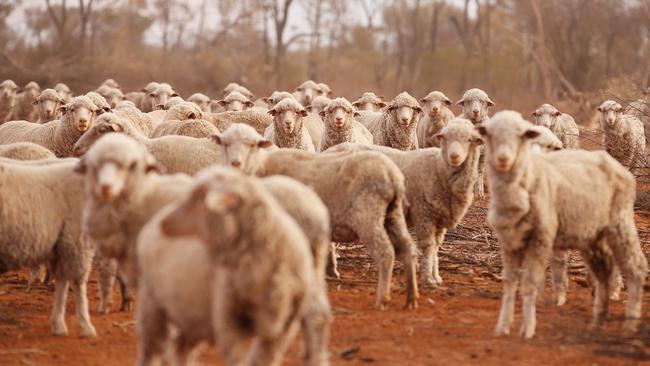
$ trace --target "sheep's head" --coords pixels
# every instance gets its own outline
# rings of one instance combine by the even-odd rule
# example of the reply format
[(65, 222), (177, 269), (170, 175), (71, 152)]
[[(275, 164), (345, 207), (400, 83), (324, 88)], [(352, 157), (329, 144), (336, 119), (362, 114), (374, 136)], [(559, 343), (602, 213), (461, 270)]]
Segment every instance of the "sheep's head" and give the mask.
[(27, 100), (33, 100), (37, 98), (41, 91), (39, 84), (33, 81), (31, 81), (25, 85), (23, 92)]
[(59, 108), (66, 102), (64, 100), (56, 90), (52, 89), (46, 89), (31, 103), (36, 106), (37, 106), (40, 118), (44, 121), (50, 121), (56, 119), (59, 112)]
[(361, 111), (369, 111), (378, 112), (386, 107), (386, 103), (383, 101), (384, 97), (382, 96), (378, 96), (371, 92), (366, 92), (358, 99), (351, 104), (358, 110)]
[(318, 88), (317, 92), (318, 96), (328, 97), (329, 98), (332, 92), (330, 86), (324, 83), (319, 83), (317, 84)]
[(91, 128), (83, 134), (79, 140), (76, 143), (73, 149), (73, 155), (77, 157), (83, 156), (96, 141), (101, 137), (107, 134), (116, 132), (123, 133), (127, 131), (127, 122), (118, 116), (112, 113), (104, 113), (96, 119)]
[(188, 102), (192, 102), (199, 106), (203, 112), (210, 112), (210, 98), (207, 96), (201, 93), (196, 93), (192, 95), (188, 98)]
[(556, 119), (563, 114), (553, 106), (549, 104), (544, 104), (530, 114), (532, 118), (533, 116), (535, 125), (542, 126), (548, 128), (554, 127)]
[(149, 94), (155, 91), (156, 89), (160, 84), (161, 83), (155, 82), (149, 82), (145, 87), (141, 89), (141, 91), (148, 95)]
[(444, 109), (449, 107), (452, 103), (450, 99), (443, 93), (439, 91), (433, 91), (419, 101), (422, 106), (425, 112), (432, 118), (436, 118)]
[(495, 105), (484, 91), (480, 89), (474, 88), (466, 91), (461, 99), (456, 103), (463, 107), (463, 114), (465, 118), (469, 119), (472, 123), (477, 124), (483, 122), (488, 115), (487, 107), (492, 107)]
[(175, 105), (169, 109), (169, 111), (165, 114), (164, 121), (174, 120), (178, 120), (182, 121), (186, 120), (203, 119), (203, 115), (201, 110), (198, 105), (191, 102), (185, 102), (185, 101)]
[(525, 155), (529, 151), (532, 140), (538, 137), (540, 133), (537, 126), (532, 125), (522, 117), (520, 113), (506, 110), (497, 113), (486, 122), (478, 126), (477, 129), (481, 135), (486, 145), (486, 155), (489, 165), (497, 171), (502, 172), (507, 172), (514, 166), (519, 157)]
[(285, 92), (275, 91), (268, 97), (263, 98), (263, 101), (272, 107), (278, 103), (282, 100), (287, 98), (291, 99), (295, 99), (294, 95), (288, 92)]
[(168, 83), (161, 83), (153, 92), (149, 93), (149, 97), (151, 98), (152, 102), (152, 110), (159, 110), (161, 105), (164, 106), (170, 98), (179, 96)]
[(619, 115), (623, 114), (623, 109), (622, 105), (615, 101), (611, 100), (607, 100), (600, 105), (597, 109), (600, 113), (600, 117), (601, 123), (604, 128), (609, 127), (613, 127), (616, 123), (618, 119)]
[(127, 100), (123, 100), (117, 105), (116, 109), (130, 108), (131, 109), (137, 109), (137, 107), (133, 101)]
[(93, 91), (94, 92), (88, 92), (85, 96), (87, 97), (94, 103), (98, 110), (97, 115), (101, 115), (103, 113), (111, 112), (111, 108), (105, 98), (98, 93)]
[(99, 86), (106, 86), (112, 88), (121, 89), (120, 85), (113, 79), (111, 78), (107, 79)]
[(283, 133), (287, 135), (291, 135), (302, 130), (302, 119), (308, 115), (308, 112), (294, 99), (285, 98), (279, 102), (271, 109), (267, 112), (274, 118), (276, 133)]
[(460, 167), (466, 161), (468, 156), (472, 153), (476, 153), (476, 146), (480, 145), (483, 143), (479, 134), (475, 129), (473, 125), (469, 120), (462, 118), (455, 118), (449, 122), (447, 126), (442, 129), (439, 133), (434, 136), (439, 146), (441, 147), (443, 156), (446, 162), (450, 167), (455, 168)]
[(98, 140), (80, 160), (75, 169), (79, 174), (85, 174), (86, 180), (85, 185), (87, 193), (100, 202), (105, 203), (112, 203), (121, 196), (128, 195), (138, 184), (141, 178), (147, 174), (160, 171), (160, 167), (153, 156), (147, 151), (145, 147), (126, 135), (117, 133), (109, 133)]
[(294, 90), (297, 95), (298, 101), (304, 105), (310, 105), (312, 100), (319, 95), (319, 86), (313, 80), (309, 80), (304, 82)]
[(62, 97), (65, 102), (68, 102), (72, 97), (72, 92), (66, 84), (62, 83), (57, 83), (54, 88), (59, 94)]
[(223, 108), (227, 111), (243, 111), (253, 107), (254, 103), (247, 97), (243, 94), (237, 91), (233, 91), (227, 95), (224, 99), (218, 101), (217, 103)]
[(330, 102), (331, 100), (328, 98), (324, 96), (318, 96), (312, 101), (311, 105), (306, 108), (307, 111), (314, 114), (320, 114), (327, 106)]
[(185, 102), (181, 97), (177, 96), (169, 99), (164, 105), (160, 105), (158, 106), (158, 110), (169, 110), (173, 107), (181, 103)]
[(91, 126), (99, 110), (89, 97), (79, 96), (72, 99), (70, 102), (63, 106), (59, 107), (59, 111), (62, 115), (62, 119), (73, 126), (78, 131), (82, 133), (86, 132)]
[(416, 125), (422, 113), (422, 109), (417, 100), (404, 91), (393, 99), (388, 106), (386, 113), (391, 114), (393, 123), (407, 130), (411, 126)]
[(273, 146), (272, 142), (264, 138), (253, 128), (246, 124), (236, 123), (233, 124), (220, 134), (212, 135), (212, 141), (221, 146), (223, 151), (223, 165), (239, 169), (248, 174), (252, 174), (257, 167), (257, 157), (261, 149), (266, 149)]
[(98, 93), (104, 97), (109, 106), (113, 109), (122, 101), (124, 100), (124, 95), (121, 90), (116, 88), (110, 87), (102, 87)]
[(11, 80), (4, 80), (0, 85), (0, 100), (14, 100), (18, 88), (16, 84)]
[(543, 153), (560, 150), (564, 147), (560, 139), (547, 127), (537, 125), (537, 130), (541, 133), (538, 137), (534, 139), (531, 147), (531, 151), (541, 153)]
[(320, 112), (320, 116), (324, 119), (325, 123), (332, 129), (336, 131), (342, 131), (349, 130), (354, 122), (354, 118), (359, 116), (359, 114), (353, 107), (347, 99), (343, 98), (337, 98), (332, 100), (324, 110)]

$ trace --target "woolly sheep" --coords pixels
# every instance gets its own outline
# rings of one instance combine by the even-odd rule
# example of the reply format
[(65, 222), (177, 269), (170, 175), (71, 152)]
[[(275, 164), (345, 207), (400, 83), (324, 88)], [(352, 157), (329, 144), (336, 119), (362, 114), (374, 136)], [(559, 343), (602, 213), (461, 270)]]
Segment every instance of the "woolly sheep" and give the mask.
[(345, 98), (336, 98), (330, 102), (328, 106), (320, 114), (324, 121), (325, 125), (325, 129), (318, 147), (318, 152), (322, 152), (335, 145), (345, 142), (364, 144), (369, 145), (373, 143), (373, 138), (371, 133), (355, 119), (359, 114)]
[(55, 159), (56, 155), (51, 151), (40, 145), (29, 142), (19, 142), (15, 143), (0, 145), (0, 157), (18, 160), (32, 160)]
[[(488, 108), (496, 105), (491, 101), (486, 92), (480, 89), (474, 88), (466, 91), (456, 105), (462, 106), (462, 117), (469, 120), (475, 125), (485, 122), (489, 119)], [(484, 156), (483, 147), (480, 147), (481, 155), (478, 166), (479, 172), (478, 180), (474, 190), (479, 199), (484, 199), (484, 188), (485, 158)]]
[[(178, 96), (170, 98), (164, 105), (159, 105), (159, 110), (164, 110), (166, 111), (179, 104), (185, 102), (181, 97)], [(165, 115), (167, 114), (162, 114)]]
[(60, 118), (60, 112), (59, 108), (66, 103), (65, 101), (55, 89), (45, 89), (40, 94), (32, 103), (36, 106), (38, 118), (37, 123), (45, 123)]
[(405, 194), (404, 177), (397, 167), (386, 157), (374, 152), (318, 154), (292, 149), (266, 150), (272, 142), (263, 138), (249, 126), (242, 124), (234, 124), (227, 131), (213, 137), (214, 141), (222, 147), (224, 164), (240, 169), (246, 173), (259, 176), (286, 175), (314, 189), (329, 210), (332, 229), (332, 240), (336, 242), (350, 242), (358, 239), (368, 247), (379, 268), (379, 280), (376, 295), (376, 306), (384, 308), (390, 300), (390, 288), (395, 252), (403, 256), (407, 278), (407, 307), (415, 308), (418, 295), (415, 277), (416, 255), (414, 245), (408, 232), (402, 208), (406, 202)]
[(128, 121), (112, 113), (108, 113), (99, 117), (94, 124), (77, 142), (74, 147), (74, 156), (83, 156), (96, 140), (106, 134), (114, 132), (122, 133), (134, 139), (146, 147), (168, 174), (179, 173), (194, 174), (205, 167), (215, 164), (222, 160), (220, 148), (207, 139), (200, 139), (184, 136), (164, 136), (159, 138), (151, 139), (144, 135)]
[(16, 121), (21, 120), (21, 121), (36, 122), (38, 118), (36, 109), (33, 103), (41, 92), (40, 86), (36, 82), (32, 81), (25, 85), (24, 90), (16, 96), (15, 103), (13, 111), (12, 120)]
[(126, 119), (143, 134), (146, 136), (152, 136), (154, 129), (154, 123), (152, 118), (146, 113), (141, 112), (138, 108), (131, 104), (123, 104), (116, 108), (112, 112), (122, 118)]
[(549, 104), (544, 104), (530, 114), (534, 119), (534, 125), (543, 126), (549, 129), (559, 138), (562, 143), (562, 147), (568, 149), (575, 149), (579, 148), (579, 129), (573, 118), (569, 114), (563, 113), (553, 106)]
[(106, 112), (111, 112), (111, 108), (105, 98), (96, 92), (92, 91), (85, 94), (86, 97), (90, 99), (97, 108), (98, 115), (99, 115)]
[(328, 84), (323, 83), (319, 83), (317, 84), (318, 88), (317, 94), (320, 96), (323, 96), (329, 98), (332, 93), (331, 89)]
[(54, 90), (56, 90), (64, 101), (65, 101), (65, 103), (69, 102), (71, 100), (73, 96), (72, 92), (68, 86), (64, 83), (58, 83), (54, 86)]
[(132, 101), (136, 106), (139, 109), (143, 112), (147, 113), (152, 111), (152, 105), (153, 101), (149, 94), (155, 91), (155, 90), (160, 84), (156, 82), (150, 82), (143, 88), (140, 91), (136, 91), (125, 94), (125, 99)]
[(210, 98), (204, 94), (200, 93), (193, 93), (187, 100), (194, 103), (200, 107), (203, 112), (211, 112), (210, 107)]
[(121, 89), (120, 85), (113, 79), (111, 78), (109, 78), (105, 80), (104, 81), (100, 86), (98, 89), (102, 87), (102, 86), (106, 86), (112, 88)]
[(309, 106), (314, 98), (319, 95), (319, 86), (312, 80), (308, 80), (304, 82), (294, 90), (294, 98), (304, 106)]
[[(478, 129), (486, 144), (485, 154), (488, 162), (488, 176), (492, 185), (487, 222), (495, 233), (502, 247), (504, 293), (496, 331), (497, 335), (508, 334), (514, 315), (515, 295), (519, 282), (521, 287), (523, 314), (520, 334), (527, 339), (535, 335), (535, 304), (551, 251), (555, 249), (579, 249), (597, 282), (595, 291), (592, 326), (599, 327), (606, 319), (608, 300), (608, 285), (614, 258), (628, 282), (628, 295), (624, 328), (629, 331), (636, 330), (641, 314), (643, 284), (647, 271), (647, 261), (641, 249), (634, 221), (635, 178), (629, 172), (606, 153), (577, 150), (564, 150), (546, 154), (530, 154), (530, 141), (539, 134), (518, 112), (501, 111)], [(595, 196), (584, 192), (599, 192)]]
[(283, 148), (294, 148), (314, 152), (315, 150), (312, 139), (304, 125), (303, 121), (309, 114), (298, 102), (292, 99), (287, 98), (282, 100), (267, 112), (273, 117), (274, 123), (266, 129), (264, 137), (272, 142), (277, 146)]
[(64, 106), (60, 107), (62, 115), (60, 119), (44, 124), (36, 124), (23, 121), (16, 121), (8, 122), (0, 126), (0, 144), (5, 144), (19, 142), (32, 142), (40, 145), (50, 150), (58, 157), (65, 157), (72, 156), (73, 148), (75, 143), (81, 136), (86, 131), (91, 127), (95, 118), (97, 112), (97, 108), (90, 99), (84, 96), (79, 96), (72, 99), (69, 103)]
[(384, 97), (382, 96), (378, 96), (374, 93), (370, 92), (364, 92), (362, 96), (352, 103), (355, 108), (359, 111), (363, 111), (380, 112), (387, 104), (383, 101)]
[(152, 105), (152, 110), (156, 110), (163, 109), (159, 106), (164, 106), (169, 99), (173, 97), (179, 96), (169, 84), (165, 83), (161, 83), (153, 92), (149, 93), (151, 99)]
[(199, 138), (212, 136), (220, 131), (212, 124), (208, 120), (203, 120), (203, 114), (199, 106), (191, 102), (181, 102), (170, 109), (165, 116), (164, 121), (155, 128), (151, 136), (153, 138), (169, 135), (181, 135)]
[(323, 111), (327, 106), (330, 103), (331, 99), (327, 97), (323, 96), (318, 96), (312, 101), (311, 105), (306, 107), (306, 110), (311, 113), (319, 115), (321, 111)]
[(222, 97), (224, 97), (233, 92), (238, 92), (244, 95), (251, 100), (255, 98), (254, 97), (253, 93), (248, 90), (247, 88), (237, 83), (230, 83), (223, 89), (222, 93)]
[(469, 120), (458, 118), (453, 120), (434, 137), (441, 148), (430, 148), (413, 151), (402, 151), (377, 145), (365, 146), (350, 144), (343, 144), (331, 149), (332, 152), (373, 150), (384, 153), (399, 167), (406, 179), (406, 198), (409, 203), (405, 213), (409, 227), (414, 231), (416, 241), (422, 253), (422, 274), (424, 281), (430, 285), (442, 285), (442, 279), (439, 273), (438, 249), (443, 243), (447, 229), (455, 227), (464, 216), (473, 199), (473, 188), (478, 176), (477, 170), (479, 155), (477, 147), (483, 143)]
[(102, 86), (95, 91), (105, 98), (110, 107), (114, 109), (124, 98), (124, 94), (120, 89), (106, 86)]
[(253, 107), (253, 102), (247, 97), (243, 94), (239, 92), (233, 91), (227, 95), (224, 99), (217, 101), (217, 104), (225, 111), (241, 111), (246, 110)]
[(86, 284), (90, 271), (94, 251), (92, 245), (80, 237), (80, 226), (83, 196), (78, 193), (83, 189), (83, 180), (72, 172), (77, 162), (68, 160), (33, 164), (25, 164), (21, 162), (0, 162), (0, 179), (3, 183), (3, 188), (0, 192), (0, 200), (4, 208), (0, 211), (0, 273), (25, 267), (32, 267), (42, 263), (47, 263), (55, 280), (54, 301), (51, 318), (52, 334), (57, 335), (66, 335), (68, 331), (65, 320), (66, 299), (70, 282), (74, 284), (77, 322), (82, 337), (89, 337), (97, 335), (95, 329), (91, 323), (88, 309), (87, 290)]
[(274, 91), (270, 96), (263, 99), (269, 106), (270, 107), (272, 107), (278, 103), (283, 99), (289, 98), (298, 101), (294, 95), (288, 92)]
[(560, 150), (564, 148), (562, 142), (548, 127), (544, 126), (539, 126), (535, 130), (539, 132), (539, 136), (531, 140), (531, 151), (538, 153), (545, 153)]
[(17, 85), (11, 80), (4, 80), (0, 85), (0, 124), (5, 122), (11, 120), (13, 112), (14, 106), (15, 108)]
[(600, 114), (599, 119), (604, 132), (603, 141), (606, 151), (620, 163), (629, 169), (634, 169), (644, 166), (644, 156), (646, 144), (646, 139), (642, 122), (636, 117), (624, 113), (623, 108), (618, 102), (611, 100), (607, 100), (600, 105), (597, 109)]
[[(164, 213), (157, 223), (157, 229), (163, 236), (174, 237), (188, 236), (198, 238), (206, 244), (213, 260), (212, 309), (214, 331), (218, 346), (227, 364), (240, 366), (249, 357), (261, 365), (279, 365), (300, 324), (306, 325), (307, 335), (312, 335), (315, 341), (326, 333), (327, 321), (314, 322), (311, 318), (310, 305), (317, 300), (320, 289), (310, 253), (307, 238), (301, 229), (257, 179), (234, 173), (226, 180), (198, 179), (191, 193)], [(306, 363), (315, 365), (327, 364), (326, 339), (312, 343), (308, 342)], [(250, 337), (256, 338), (248, 356), (246, 352)], [(236, 319), (241, 317), (248, 319), (247, 325)], [(315, 323), (321, 325), (311, 330), (309, 326)], [(318, 345), (316, 349), (309, 347), (309, 343)], [(145, 252), (152, 245), (143, 245)], [(153, 252), (148, 258), (155, 261)], [(221, 235), (225, 232), (234, 235)]]
[(455, 118), (454, 114), (449, 108), (453, 102), (443, 93), (438, 91), (433, 91), (419, 101), (425, 113), (418, 123), (417, 133), (419, 148), (438, 147), (437, 140), (434, 136), (440, 132), (447, 124), (450, 121)]
[(378, 145), (392, 147), (401, 150), (413, 150), (418, 148), (418, 142), (416, 133), (418, 122), (422, 113), (422, 109), (417, 100), (404, 91), (394, 98), (383, 112), (375, 112), (361, 111), (358, 120), (362, 124), (372, 133), (373, 137), (374, 143)]

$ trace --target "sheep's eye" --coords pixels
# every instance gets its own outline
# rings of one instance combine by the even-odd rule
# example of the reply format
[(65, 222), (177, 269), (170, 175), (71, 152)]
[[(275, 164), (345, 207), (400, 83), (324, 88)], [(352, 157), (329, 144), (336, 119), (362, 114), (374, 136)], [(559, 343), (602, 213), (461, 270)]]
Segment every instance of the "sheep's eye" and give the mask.
[(136, 163), (135, 161), (131, 163), (129, 167), (130, 172), (131, 171), (134, 171), (135, 170), (137, 166), (137, 161)]

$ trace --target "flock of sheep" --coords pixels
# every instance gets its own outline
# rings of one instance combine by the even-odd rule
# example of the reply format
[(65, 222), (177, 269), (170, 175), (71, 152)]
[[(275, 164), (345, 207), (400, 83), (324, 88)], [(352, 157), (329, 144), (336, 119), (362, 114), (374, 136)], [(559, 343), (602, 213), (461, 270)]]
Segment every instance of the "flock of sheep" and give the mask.
[[(578, 249), (589, 269), (594, 289), (593, 326), (598, 327), (606, 320), (608, 301), (619, 297), (622, 273), (627, 283), (626, 331), (638, 329), (647, 264), (634, 223), (635, 177), (628, 171), (639, 167), (645, 151), (644, 125), (636, 112), (610, 100), (598, 107), (607, 152), (579, 149), (579, 130), (573, 118), (546, 103), (532, 113), (533, 124), (514, 111), (501, 111), (490, 117), (487, 110), (496, 104), (480, 89), (468, 89), (457, 103), (463, 110), (457, 117), (451, 109), (452, 100), (437, 90), (418, 100), (404, 91), (388, 102), (373, 93), (364, 93), (356, 102), (331, 97), (330, 87), (307, 80), (292, 92), (275, 91), (268, 97), (255, 100), (248, 88), (230, 83), (217, 101), (197, 92), (184, 101), (169, 84), (151, 82), (141, 91), (124, 94), (117, 82), (109, 78), (97, 90), (74, 97), (64, 83), (43, 91), (32, 81), (19, 94), (13, 80), (0, 83), (0, 273), (27, 267), (35, 280), (43, 264), (55, 284), (51, 323), (53, 335), (66, 335), (65, 306), (70, 283), (75, 287), (77, 325), (82, 336), (96, 336), (89, 314), (86, 285), (93, 261), (98, 265), (102, 314), (112, 305), (111, 288), (117, 278), (122, 290), (122, 311), (132, 306), (129, 288), (137, 288), (136, 323), (138, 338), (138, 364), (146, 365), (165, 355), (183, 365), (196, 344), (207, 340), (220, 350), (227, 365), (278, 365), (298, 330), (303, 331), (305, 364), (328, 365), (328, 336), (332, 318), (327, 293), (326, 275), (338, 277), (336, 243), (361, 241), (379, 268), (375, 307), (384, 308), (390, 303), (393, 268), (396, 255), (403, 261), (406, 275), (406, 308), (416, 308), (419, 296), (417, 270), (426, 286), (442, 284), (437, 253), (448, 229), (457, 226), (476, 196), (483, 198), (485, 169), (490, 192), (487, 222), (501, 242), (503, 265), (503, 298), (495, 333), (508, 335), (513, 319), (517, 288), (523, 298), (522, 337), (532, 338), (536, 331), (535, 302), (550, 263), (558, 306), (566, 302), (568, 249)], [(171, 355), (164, 353), (169, 341), (173, 345)]]

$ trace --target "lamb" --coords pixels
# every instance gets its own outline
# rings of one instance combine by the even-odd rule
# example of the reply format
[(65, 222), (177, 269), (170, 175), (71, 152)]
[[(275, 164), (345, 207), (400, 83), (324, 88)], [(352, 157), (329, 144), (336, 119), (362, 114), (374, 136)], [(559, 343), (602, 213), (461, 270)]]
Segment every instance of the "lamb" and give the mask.
[[(160, 257), (159, 249), (152, 246), (163, 238), (179, 239), (183, 237), (198, 239), (205, 244), (212, 260), (211, 290), (213, 327), (218, 346), (228, 365), (241, 365), (247, 357), (262, 365), (279, 365), (301, 322), (306, 331), (307, 347), (306, 363), (310, 365), (327, 364), (327, 318), (315, 320), (314, 303), (325, 301), (309, 250), (308, 239), (297, 224), (257, 179), (230, 172), (211, 179), (198, 179), (190, 195), (159, 213), (143, 233), (151, 235), (154, 239), (140, 243), (141, 254), (148, 259), (150, 268), (159, 273), (156, 257)], [(159, 310), (147, 311), (143, 308), (140, 319), (147, 321)], [(213, 235), (218, 228), (237, 234), (235, 236)], [(257, 338), (248, 356), (246, 350), (250, 336)], [(145, 282), (145, 290), (154, 293), (157, 286), (147, 286)], [(149, 333), (156, 334), (161, 326), (152, 326)], [(246, 325), (236, 319), (243, 317), (247, 319)], [(250, 270), (252, 264), (256, 271)]]
[(389, 104), (384, 112), (376, 112), (360, 111), (359, 122), (365, 126), (373, 135), (374, 144), (391, 147), (401, 150), (413, 150), (418, 148), (418, 142), (416, 133), (418, 122), (422, 113), (422, 109), (417, 100), (404, 91), (395, 97)]
[(579, 149), (579, 129), (574, 119), (569, 114), (563, 113), (553, 106), (549, 104), (544, 104), (530, 114), (534, 119), (535, 125), (547, 127), (561, 140), (563, 149)]
[(303, 120), (310, 114), (295, 100), (287, 98), (282, 100), (278, 103), (268, 112), (273, 118), (274, 123), (265, 130), (264, 137), (272, 142), (279, 147), (284, 148), (294, 148), (314, 152), (315, 150), (313, 142), (306, 128), (303, 128)]
[(15, 106), (16, 98), (17, 85), (11, 80), (4, 80), (0, 85), (0, 124), (8, 121), (12, 119), (13, 110)]
[[(463, 108), (462, 117), (469, 120), (475, 125), (481, 124), (489, 119), (488, 111), (488, 107), (494, 107), (495, 105), (488, 96), (487, 93), (480, 89), (474, 88), (466, 91), (457, 103), (459, 105)], [(485, 157), (484, 158), (483, 147), (480, 147), (481, 155), (478, 166), (479, 174), (477, 183), (475, 187), (475, 194), (480, 199), (485, 198), (484, 189)]]
[(314, 98), (319, 95), (319, 86), (312, 80), (308, 80), (304, 82), (294, 90), (294, 98), (304, 106), (309, 106)]
[(160, 109), (160, 105), (165, 105), (168, 100), (173, 97), (179, 96), (169, 84), (165, 83), (161, 83), (153, 92), (149, 93), (152, 103), (152, 108), (154, 111)]
[(439, 91), (433, 91), (419, 101), (423, 107), (424, 115), (419, 121), (417, 131), (418, 143), (420, 148), (438, 147), (437, 140), (434, 136), (440, 132), (449, 122), (455, 118), (454, 114), (449, 108), (453, 102), (443, 93)]
[(19, 142), (0, 146), (0, 157), (18, 160), (33, 160), (56, 159), (56, 155), (51, 151), (40, 145), (29, 142)]
[(6, 144), (18, 142), (32, 142), (40, 145), (50, 150), (58, 157), (67, 157), (72, 155), (74, 145), (84, 132), (88, 130), (92, 125), (98, 110), (91, 100), (84, 96), (79, 96), (72, 99), (71, 102), (60, 108), (62, 115), (61, 119), (52, 121), (45, 124), (36, 124), (24, 121), (16, 121), (8, 122), (0, 126), (0, 144)]
[(644, 166), (644, 156), (646, 144), (646, 139), (642, 122), (636, 117), (624, 113), (623, 108), (618, 102), (611, 100), (607, 100), (600, 105), (597, 109), (600, 114), (599, 119), (604, 132), (603, 141), (606, 151), (620, 163), (629, 169), (633, 170)]
[(379, 268), (379, 280), (376, 295), (376, 306), (383, 309), (390, 300), (390, 288), (393, 265), (396, 252), (403, 257), (407, 279), (407, 307), (416, 308), (418, 295), (415, 277), (415, 248), (406, 226), (403, 210), (406, 199), (405, 194), (404, 177), (397, 167), (386, 157), (374, 152), (318, 154), (292, 149), (266, 150), (272, 142), (263, 138), (249, 126), (242, 124), (234, 124), (226, 131), (213, 137), (214, 142), (221, 146), (224, 164), (240, 169), (244, 172), (262, 177), (279, 174), (289, 176), (314, 189), (329, 210), (332, 229), (332, 240), (336, 242), (348, 242), (360, 239), (369, 249)]
[(355, 108), (359, 111), (364, 111), (379, 112), (388, 105), (383, 101), (384, 97), (382, 96), (378, 96), (371, 92), (364, 92), (362, 96), (352, 103)]
[(164, 121), (155, 128), (151, 136), (153, 138), (169, 135), (181, 135), (199, 138), (208, 137), (220, 132), (213, 124), (208, 121), (203, 119), (203, 114), (199, 106), (191, 102), (181, 102), (170, 109), (165, 117)]
[[(488, 176), (492, 186), (488, 214), (488, 223), (495, 233), (502, 247), (504, 293), (496, 331), (497, 335), (508, 334), (513, 320), (516, 290), (520, 281), (523, 301), (523, 316), (520, 334), (527, 339), (535, 335), (535, 304), (551, 251), (555, 249), (579, 249), (596, 280), (592, 326), (599, 327), (605, 321), (607, 313), (609, 280), (614, 260), (628, 281), (628, 292), (624, 328), (628, 331), (635, 331), (640, 319), (644, 283), (648, 264), (641, 249), (634, 221), (635, 179), (627, 170), (603, 151), (564, 150), (546, 154), (530, 154), (530, 141), (539, 134), (518, 112), (501, 111), (478, 129), (486, 144), (485, 152), (488, 163)], [(583, 192), (598, 192), (597, 196)]]
[(72, 92), (68, 86), (64, 83), (58, 83), (54, 86), (54, 90), (56, 90), (64, 101), (65, 103), (69, 102), (72, 98), (73, 96)]
[(106, 86), (104, 85), (96, 90), (97, 93), (104, 97), (110, 106), (113, 109), (125, 98), (124, 95), (120, 89)]
[(151, 139), (144, 135), (128, 121), (112, 113), (106, 113), (99, 117), (94, 124), (77, 142), (74, 147), (74, 156), (83, 156), (96, 140), (106, 134), (116, 132), (126, 134), (146, 147), (163, 168), (166, 173), (183, 173), (191, 175), (208, 166), (216, 164), (222, 160), (220, 148), (207, 139), (200, 139), (184, 136), (164, 136), (159, 138)]
[(59, 108), (66, 103), (65, 101), (55, 89), (45, 89), (32, 103), (36, 106), (38, 118), (37, 123), (41, 124), (60, 118), (60, 113)]
[(371, 145), (373, 142), (372, 134), (362, 125), (354, 119), (360, 115), (345, 98), (336, 98), (330, 102), (328, 106), (322, 111), (320, 115), (325, 122), (325, 129), (318, 147), (318, 152), (322, 152), (335, 145), (345, 142), (364, 144)]
[(328, 84), (323, 83), (319, 83), (317, 84), (318, 88), (317, 94), (320, 96), (322, 96), (328, 98), (330, 97), (332, 93), (331, 89)]
[(33, 103), (41, 92), (40, 86), (36, 82), (32, 81), (25, 85), (24, 90), (16, 96), (15, 103), (13, 111), (12, 120), (16, 121), (21, 120), (21, 121), (36, 122), (38, 118), (36, 109)]
[(222, 97), (224, 97), (233, 92), (238, 92), (246, 96), (249, 100), (253, 100), (254, 96), (252, 92), (251, 92), (245, 87), (233, 82), (234, 83), (230, 83), (223, 89), (222, 93)]
[(406, 198), (409, 203), (404, 214), (408, 225), (414, 232), (416, 241), (422, 253), (422, 278), (428, 285), (441, 285), (442, 281), (439, 272), (438, 250), (443, 243), (446, 232), (449, 228), (455, 228), (464, 216), (473, 200), (473, 188), (478, 176), (477, 170), (479, 155), (477, 147), (483, 143), (469, 120), (456, 118), (434, 136), (441, 148), (430, 148), (413, 151), (402, 151), (386, 147), (374, 145), (364, 146), (352, 144), (342, 144), (330, 150), (331, 152), (372, 150), (384, 153), (399, 167), (406, 179)]
[(203, 112), (211, 112), (210, 105), (210, 98), (204, 94), (200, 93), (196, 93), (191, 95), (188, 99), (189, 102), (192, 102), (199, 106)]
[(21, 162), (7, 162), (3, 160), (0, 164), (0, 179), (3, 183), (0, 198), (3, 208), (0, 212), (0, 273), (27, 267), (33, 267), (46, 262), (55, 280), (54, 301), (51, 318), (51, 333), (60, 336), (69, 334), (65, 320), (66, 299), (70, 282), (75, 286), (76, 315), (81, 337), (93, 337), (97, 334), (90, 320), (88, 305), (86, 284), (90, 271), (94, 252), (91, 244), (80, 236), (81, 211), (84, 203), (83, 196), (78, 193), (83, 189), (83, 180), (72, 172), (77, 162), (68, 160), (34, 164), (25, 164)]
[(240, 92), (235, 91), (228, 94), (224, 99), (217, 101), (217, 104), (225, 111), (243, 111), (253, 107), (253, 102), (249, 100), (250, 99)]
[(306, 109), (308, 112), (319, 115), (321, 111), (322, 111), (327, 107), (331, 100), (330, 98), (322, 96), (318, 96), (312, 101), (311, 105), (307, 106)]

